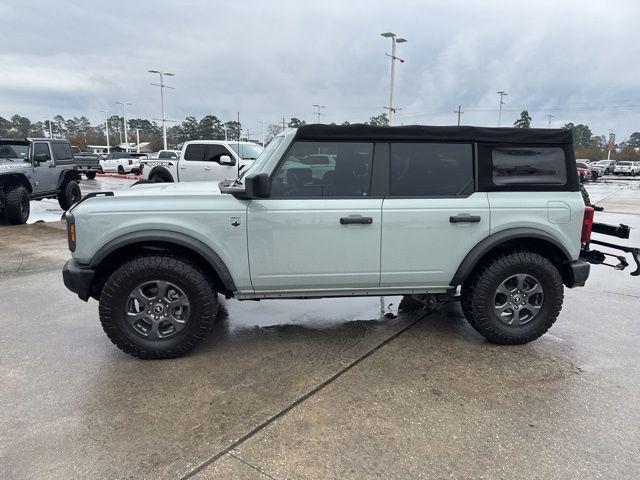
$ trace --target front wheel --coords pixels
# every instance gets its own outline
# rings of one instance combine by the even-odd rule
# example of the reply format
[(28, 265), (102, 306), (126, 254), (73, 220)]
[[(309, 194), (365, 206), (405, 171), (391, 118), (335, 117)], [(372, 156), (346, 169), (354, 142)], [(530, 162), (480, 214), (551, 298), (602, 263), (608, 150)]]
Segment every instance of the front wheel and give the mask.
[(88, 179), (92, 180), (96, 178), (96, 172), (94, 171), (87, 171), (85, 174), (87, 179)]
[(472, 275), (462, 288), (462, 306), (463, 312), (474, 329), (491, 342), (499, 344), (524, 344), (539, 338), (554, 324), (561, 309), (563, 301), (563, 285), (561, 276), (554, 264), (545, 257), (532, 252), (517, 252), (498, 255), (490, 259)]
[(119, 165), (117, 169), (117, 173), (123, 175), (125, 174), (125, 171), (123, 166), (121, 165)]
[(208, 278), (197, 266), (188, 261), (166, 254), (158, 254), (135, 258), (125, 263), (109, 277), (101, 293), (99, 305), (99, 313), (102, 326), (109, 339), (119, 348), (130, 355), (143, 359), (157, 359), (178, 357), (190, 352), (202, 341), (216, 320), (218, 303), (217, 294)]
[(27, 223), (30, 213), (30, 200), (28, 191), (23, 186), (14, 186), (7, 189), (5, 200), (5, 214), (9, 222), (14, 225)]
[(75, 180), (71, 180), (63, 184), (60, 192), (57, 197), (60, 207), (65, 211), (80, 200), (82, 196), (80, 187)]

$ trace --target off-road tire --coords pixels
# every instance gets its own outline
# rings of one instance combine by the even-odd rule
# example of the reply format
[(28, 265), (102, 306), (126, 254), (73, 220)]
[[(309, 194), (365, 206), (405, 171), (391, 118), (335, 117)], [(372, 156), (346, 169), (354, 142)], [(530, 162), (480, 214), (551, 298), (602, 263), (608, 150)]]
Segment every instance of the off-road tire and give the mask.
[[(496, 255), (482, 264), (462, 286), (461, 306), (467, 320), (474, 329), (492, 343), (507, 345), (525, 344), (539, 338), (554, 324), (562, 308), (564, 287), (560, 273), (553, 263), (545, 257), (532, 252), (523, 251)], [(544, 291), (544, 297), (540, 312), (530, 321), (519, 326), (508, 325), (499, 319), (494, 308), (497, 288), (509, 277), (521, 273), (534, 276), (540, 283)]]
[(18, 225), (26, 223), (29, 217), (30, 211), (30, 203), (29, 194), (26, 188), (22, 186), (14, 186), (8, 188), (6, 191), (4, 208), (6, 217), (10, 224)]
[(580, 184), (580, 188), (581, 194), (582, 195), (585, 206), (592, 206), (592, 205), (589, 194), (584, 185)]
[[(217, 318), (218, 303), (217, 294), (210, 280), (195, 264), (169, 254), (155, 254), (137, 257), (121, 265), (107, 280), (101, 293), (99, 303), (99, 314), (102, 327), (112, 343), (124, 352), (141, 359), (164, 359), (182, 356), (193, 350), (205, 337), (214, 324)], [(183, 329), (169, 338), (152, 340), (144, 337), (129, 326), (126, 317), (126, 306), (130, 293), (141, 283), (155, 280), (163, 280), (176, 285), (184, 292), (190, 303), (189, 317)]]
[(62, 185), (61, 190), (57, 197), (59, 205), (62, 209), (66, 211), (74, 204), (78, 202), (82, 197), (81, 190), (79, 184), (74, 180), (69, 180)]
[(92, 180), (96, 178), (96, 172), (94, 171), (89, 171), (84, 173), (87, 179)]

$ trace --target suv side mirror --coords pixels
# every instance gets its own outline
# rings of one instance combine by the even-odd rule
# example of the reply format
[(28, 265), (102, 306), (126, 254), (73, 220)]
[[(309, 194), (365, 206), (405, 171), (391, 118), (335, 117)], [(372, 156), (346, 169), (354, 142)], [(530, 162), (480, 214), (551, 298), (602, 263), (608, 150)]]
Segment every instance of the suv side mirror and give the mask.
[(235, 161), (228, 155), (221, 155), (219, 158), (219, 163), (222, 165), (235, 165)]
[(36, 154), (34, 157), (34, 166), (38, 166), (41, 162), (45, 162), (49, 160), (47, 155), (46, 153), (42, 153), (40, 154)]
[(246, 198), (266, 198), (270, 196), (271, 190), (271, 180), (268, 173), (260, 173), (252, 174), (246, 177), (244, 181), (245, 190), (244, 194)]

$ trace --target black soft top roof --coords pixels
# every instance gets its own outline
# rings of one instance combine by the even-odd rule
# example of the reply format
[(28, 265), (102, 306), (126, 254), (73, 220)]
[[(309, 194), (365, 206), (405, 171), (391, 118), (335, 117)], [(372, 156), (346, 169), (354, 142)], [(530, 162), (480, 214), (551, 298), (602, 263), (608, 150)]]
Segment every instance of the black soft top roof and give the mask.
[(377, 140), (388, 141), (395, 140), (418, 141), (469, 142), (488, 143), (568, 145), (572, 144), (572, 130), (558, 129), (493, 128), (489, 127), (457, 126), (421, 126), (417, 125), (388, 127), (359, 124), (341, 126), (335, 125), (314, 124), (298, 128), (294, 138), (304, 140)]

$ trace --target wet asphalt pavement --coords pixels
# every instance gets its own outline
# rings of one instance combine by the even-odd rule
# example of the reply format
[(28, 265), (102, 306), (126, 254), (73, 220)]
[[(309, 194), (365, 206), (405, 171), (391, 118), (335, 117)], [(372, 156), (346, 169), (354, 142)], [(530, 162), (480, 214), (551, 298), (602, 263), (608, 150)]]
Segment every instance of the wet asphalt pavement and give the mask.
[[(166, 361), (139, 361), (119, 352), (100, 330), (96, 302), (82, 303), (63, 287), (59, 270), (68, 256), (62, 222), (50, 222), (0, 229), (0, 478), (163, 478), (313, 479), (326, 478), (554, 478), (636, 479), (640, 470), (640, 279), (605, 267), (594, 267), (586, 288), (565, 291), (566, 301), (556, 325), (541, 339), (524, 346), (505, 347), (488, 344), (465, 323), (455, 303), (442, 313), (398, 313), (399, 297), (243, 302), (228, 300), (221, 305), (223, 320), (201, 347), (188, 357)], [(591, 198), (607, 208), (596, 220), (634, 226), (630, 244), (640, 245), (640, 181), (590, 184)], [(115, 188), (110, 179), (95, 186)]]

